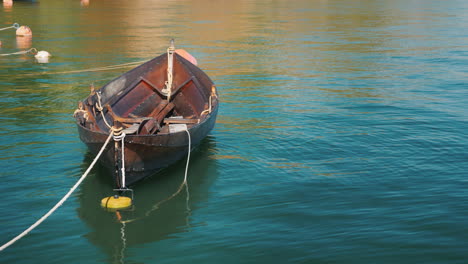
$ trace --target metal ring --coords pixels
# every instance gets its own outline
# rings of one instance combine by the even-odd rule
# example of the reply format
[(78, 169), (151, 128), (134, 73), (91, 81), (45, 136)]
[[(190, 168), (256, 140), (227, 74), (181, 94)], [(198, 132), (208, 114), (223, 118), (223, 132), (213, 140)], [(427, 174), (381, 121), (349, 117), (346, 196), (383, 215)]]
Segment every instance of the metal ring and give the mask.
[(13, 26), (16, 30), (17, 29), (21, 26), (17, 23), (14, 23)]

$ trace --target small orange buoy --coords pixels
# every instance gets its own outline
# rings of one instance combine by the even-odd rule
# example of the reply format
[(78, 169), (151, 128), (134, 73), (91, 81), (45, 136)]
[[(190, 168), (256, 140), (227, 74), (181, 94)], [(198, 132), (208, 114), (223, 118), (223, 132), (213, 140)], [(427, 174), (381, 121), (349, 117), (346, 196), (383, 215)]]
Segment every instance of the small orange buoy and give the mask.
[(11, 0), (3, 0), (3, 5), (5, 8), (9, 8), (13, 6), (13, 1)]
[(27, 26), (23, 26), (19, 27), (16, 31), (16, 35), (19, 36), (32, 36), (32, 30)]
[(197, 62), (196, 58), (189, 53), (183, 49), (176, 49), (175, 52), (184, 58), (192, 63), (192, 64), (197, 65), (198, 65)]

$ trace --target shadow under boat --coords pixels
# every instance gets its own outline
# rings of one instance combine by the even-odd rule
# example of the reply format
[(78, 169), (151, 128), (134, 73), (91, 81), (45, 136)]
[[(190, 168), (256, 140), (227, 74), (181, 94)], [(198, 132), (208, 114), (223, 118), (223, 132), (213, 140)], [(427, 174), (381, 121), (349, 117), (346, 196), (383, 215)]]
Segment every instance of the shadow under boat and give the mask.
[[(134, 188), (135, 196), (133, 209), (115, 212), (105, 211), (100, 205), (101, 199), (114, 193), (109, 187), (112, 181), (111, 177), (102, 177), (109, 171), (101, 165), (95, 166), (94, 173), (82, 183), (81, 191), (78, 196), (80, 206), (77, 210), (79, 216), (92, 230), (85, 236), (90, 242), (103, 250), (107, 256), (114, 261), (124, 258), (125, 250), (136, 245), (154, 242), (172, 237), (181, 232), (189, 232), (191, 226), (196, 225), (192, 223), (191, 215), (199, 208), (201, 203), (209, 199), (209, 189), (216, 179), (217, 171), (216, 160), (209, 157), (217, 150), (213, 136), (207, 136), (191, 154), (188, 172), (188, 183), (189, 197), (184, 186), (179, 192), (179, 189), (184, 179), (186, 158), (181, 160), (140, 183)], [(88, 152), (83, 163), (83, 172), (87, 168), (93, 159), (92, 154)]]

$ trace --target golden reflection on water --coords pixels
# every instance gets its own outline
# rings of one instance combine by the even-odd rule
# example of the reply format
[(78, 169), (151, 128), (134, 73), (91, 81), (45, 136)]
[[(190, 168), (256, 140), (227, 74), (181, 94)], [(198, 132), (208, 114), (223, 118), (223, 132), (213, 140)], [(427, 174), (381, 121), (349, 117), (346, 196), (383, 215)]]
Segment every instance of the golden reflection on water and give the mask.
[[(287, 119), (301, 115), (326, 111), (318, 106), (319, 101), (354, 98), (386, 99), (388, 94), (380, 92), (378, 87), (361, 87), (352, 83), (336, 88), (335, 84), (344, 82), (332, 78), (335, 74), (350, 73), (349, 79), (364, 78), (379, 78), (379, 73), (394, 65), (382, 64), (382, 57), (356, 61), (357, 55), (385, 52), (398, 48), (397, 43), (389, 41), (395, 35), (387, 27), (393, 24), (393, 19), (410, 14), (388, 14), (385, 2), (362, 1), (349, 7), (342, 7), (335, 1), (275, 1), (267, 4), (256, 1), (149, 1), (138, 0), (134, 1), (115, 1), (111, 12), (102, 12), (110, 8), (108, 1), (94, 1), (83, 9), (77, 0), (75, 10), (58, 1), (52, 1), (64, 14), (51, 13), (47, 5), (37, 5), (40, 14), (33, 32), (41, 25), (51, 25), (50, 30), (45, 30), (34, 39), (43, 38), (56, 39), (50, 51), (58, 56), (52, 60), (57, 63), (67, 63), (75, 57), (62, 58), (59, 53), (73, 53), (78, 61), (82, 60), (86, 68), (121, 63), (123, 59), (135, 58), (135, 61), (164, 53), (170, 38), (175, 38), (177, 47), (185, 48), (199, 58), (201, 68), (207, 71), (215, 82), (222, 80), (229, 85), (220, 85), (221, 100), (224, 105), (234, 106), (233, 111), (239, 111), (240, 115), (221, 113), (218, 119), (218, 131), (222, 133), (234, 130), (239, 134), (262, 133), (273, 129), (277, 135), (286, 135), (291, 131), (304, 125), (306, 118)], [(86, 74), (81, 77), (57, 77), (72, 82), (91, 83), (97, 79), (103, 79), (101, 75)], [(63, 100), (49, 112), (66, 113), (69, 107), (68, 100)], [(62, 86), (46, 84), (54, 89), (69, 90), (82, 90), (83, 95), (87, 93), (87, 87)], [(106, 73), (108, 79), (118, 76), (123, 70)], [(422, 33), (416, 36), (399, 34), (406, 39), (425, 37)], [(219, 159), (236, 159), (236, 156), (222, 155), (213, 157)], [(328, 87), (315, 82), (320, 78), (328, 81)], [(71, 64), (66, 64), (65, 70), (81, 70), (76, 68), (67, 68)], [(314, 93), (321, 94), (320, 99), (315, 99)], [(274, 166), (296, 166), (287, 163)], [(269, 118), (257, 118), (267, 113)], [(307, 97), (307, 102), (298, 101)], [(378, 71), (367, 71), (381, 67)], [(46, 104), (57, 104), (51, 100)], [(247, 116), (242, 109), (248, 109)], [(63, 47), (64, 51), (55, 51)], [(8, 113), (16, 111), (14, 107)], [(108, 61), (102, 60), (105, 55)]]
[[(372, 57), (372, 55), (398, 50), (402, 52), (412, 52), (413, 48), (399, 46), (403, 42), (427, 37), (423, 30), (413, 35), (409, 29), (395, 31), (390, 26), (395, 26), (395, 20), (412, 20), (415, 26), (430, 12), (420, 14), (406, 13), (392, 13), (394, 3), (365, 0), (343, 6), (337, 1), (276, 1), (267, 3), (255, 1), (235, 1), (223, 2), (203, 0), (199, 1), (113, 1), (112, 12), (102, 12), (110, 8), (108, 1), (94, 1), (82, 9), (78, 0), (73, 8), (61, 1), (55, 0), (47, 5), (37, 5), (36, 24), (31, 24), (33, 31), (50, 24), (50, 29), (44, 30), (34, 39), (53, 39), (50, 52), (59, 55), (52, 61), (65, 64), (65, 70), (78, 70), (75, 65), (66, 64), (73, 60), (82, 61), (89, 68), (113, 63), (101, 60), (105, 56), (110, 61), (115, 60), (119, 63), (128, 58), (149, 58), (164, 52), (170, 38), (176, 38), (176, 46), (185, 48), (199, 58), (201, 68), (205, 70), (215, 82), (222, 80), (230, 85), (220, 86), (222, 104), (239, 107), (232, 110), (248, 109), (250, 115), (270, 114), (269, 118), (247, 118), (234, 115), (220, 115), (217, 122), (227, 129), (238, 129), (237, 133), (249, 133), (253, 130), (283, 129), (300, 127), (302, 123), (276, 118), (275, 113), (291, 116), (324, 111), (321, 107), (310, 107), (323, 101), (352, 98), (387, 99), (392, 96), (375, 86), (363, 87), (346, 81), (332, 79), (338, 74), (349, 74), (348, 80), (378, 79), (389, 74), (386, 70), (396, 66), (382, 61), (385, 57)], [(45, 77), (88, 84), (98, 80), (108, 80), (120, 74), (124, 70), (115, 70), (102, 75), (88, 75), (80, 77), (52, 76)], [(22, 49), (31, 47), (32, 39), (17, 38), (17, 47)], [(77, 89), (73, 84), (54, 88), (65, 90)], [(68, 102), (64, 101), (59, 111), (66, 112)], [(51, 3), (62, 12), (50, 12)], [(84, 96), (88, 88), (79, 86)], [(356, 59), (356, 56), (370, 55), (365, 59)], [(13, 16), (9, 15), (5, 20), (12, 23)], [(427, 47), (427, 51), (435, 51), (438, 47)], [(24, 20), (25, 14), (17, 14), (19, 19)], [(315, 83), (319, 78), (327, 85)], [(319, 99), (315, 99), (314, 92), (321, 95)], [(61, 53), (71, 56), (66, 58), (61, 57)], [(307, 98), (307, 102), (301, 102), (301, 98)], [(392, 41), (396, 36), (400, 42)], [(79, 38), (72, 38), (76, 34)]]
[(3, 6), (5, 11), (11, 11), (11, 10), (13, 6), (13, 1), (3, 1)]
[[(253, 1), (235, 1), (223, 2), (203, 0), (199, 1), (137, 1), (115, 1), (112, 12), (101, 12), (109, 7), (109, 2), (97, 1), (93, 2), (86, 8), (74, 9), (61, 1), (51, 1), (61, 14), (50, 13), (49, 5), (37, 5), (38, 13), (49, 15), (40, 17), (38, 21), (44, 25), (59, 25), (63, 27), (61, 32), (48, 31), (41, 35), (46, 38), (66, 34), (73, 36), (75, 31), (84, 31), (86, 38), (79, 38), (70, 45), (66, 44), (65, 49), (76, 49), (77, 54), (111, 54), (115, 57), (130, 57), (149, 58), (165, 51), (169, 38), (175, 38), (177, 47), (186, 48), (200, 59), (200, 66), (207, 71), (214, 80), (222, 76), (261, 74), (265, 76), (281, 76), (314, 78), (335, 73), (347, 73), (364, 72), (373, 67), (382, 67), (382, 59), (368, 59), (363, 62), (355, 59), (355, 54), (371, 54), (396, 49), (398, 44), (388, 40), (396, 33), (386, 27), (393, 24), (395, 19), (412, 15), (407, 13), (397, 14), (391, 13), (393, 3), (369, 1), (360, 1), (349, 6), (342, 6), (338, 1), (281, 1), (269, 2), (267, 8), (263, 2)], [(345, 91), (331, 90), (325, 91), (332, 94), (337, 93), (347, 97), (376, 97), (372, 92), (349, 89)], [(262, 97), (301, 96), (293, 94), (274, 94), (267, 90)], [(422, 33), (416, 35), (410, 34), (400, 36), (408, 39), (425, 37)], [(371, 73), (361, 76), (356, 74), (353, 78), (379, 78)], [(235, 102), (229, 96), (225, 98), (228, 103)], [(273, 87), (285, 84), (270, 82)], [(230, 88), (233, 93), (241, 88)], [(248, 84), (249, 89), (256, 86)], [(240, 86), (245, 87), (247, 81)], [(48, 20), (42, 20), (46, 16)]]

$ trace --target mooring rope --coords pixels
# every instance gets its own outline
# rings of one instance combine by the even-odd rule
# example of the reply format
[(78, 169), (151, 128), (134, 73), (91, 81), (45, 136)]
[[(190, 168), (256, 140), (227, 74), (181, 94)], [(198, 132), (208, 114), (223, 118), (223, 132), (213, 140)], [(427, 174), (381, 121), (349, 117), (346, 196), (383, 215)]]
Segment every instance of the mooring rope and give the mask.
[(133, 67), (134, 66), (139, 65), (148, 61), (149, 60), (145, 60), (143, 61), (131, 62), (127, 63), (112, 65), (99, 67), (91, 68), (80, 70), (63, 71), (55, 72), (44, 72), (36, 73), (24, 74), (27, 75), (33, 75), (52, 74), (69, 74), (76, 73), (93, 72), (104, 71), (118, 69)]
[(82, 182), (87, 176), (101, 155), (113, 136), (113, 131), (111, 131), (109, 135), (101, 149), (91, 164), (85, 172), (77, 182), (61, 200), (51, 209), (42, 217), (27, 229), (17, 236), (2, 246), (0, 247), (0, 251), (2, 251), (20, 239), (25, 236), (31, 231), (39, 225), (45, 220), (59, 207), (63, 204), (76, 189)]
[(189, 163), (190, 159), (191, 145), (191, 138), (190, 133), (187, 128), (185, 130), (188, 136), (189, 143), (188, 148), (188, 153), (186, 167), (185, 171), (184, 180), (177, 191), (173, 194), (167, 198), (158, 203), (150, 210), (144, 215), (148, 216), (153, 211), (159, 208), (159, 204), (160, 205), (168, 201), (180, 193), (184, 185), (186, 186), (187, 196), (187, 201), (189, 198), (188, 185), (187, 180)]
[(191, 147), (191, 137), (190, 132), (189, 132), (187, 127), (185, 127), (185, 130), (188, 136), (189, 145), (188, 146), (188, 154), (186, 166), (184, 180), (183, 184), (187, 184), (187, 181), (188, 169), (190, 157)]
[[(191, 146), (191, 137), (190, 133), (187, 128), (185, 130), (187, 134), (189, 143), (188, 146), (188, 153), (186, 167), (185, 171), (184, 180), (179, 187), (177, 191), (172, 194), (172, 195), (157, 203), (149, 210), (145, 213), (145, 217), (148, 217), (151, 213), (159, 208), (159, 206), (170, 200), (176, 196), (182, 191), (184, 186), (186, 187), (186, 192), (187, 196), (186, 201), (186, 207), (188, 212), (190, 213), (190, 209), (188, 205), (189, 197), (188, 185), (187, 180), (188, 174), (188, 170), (190, 158)], [(126, 220), (122, 221), (120, 216), (118, 216), (118, 221), (122, 223), (128, 223), (136, 221), (145, 218), (143, 217), (136, 218), (134, 219)]]
[(33, 48), (26, 50), (12, 53), (0, 54), (0, 56), (4, 56), (17, 55), (30, 53), (32, 54), (36, 54), (38, 52), (36, 48)]
[(96, 93), (98, 99), (96, 103), (96, 106), (97, 110), (101, 113), (102, 117), (103, 120), (106, 126), (110, 129), (112, 129), (112, 127), (108, 122), (103, 112), (103, 108), (102, 106), (100, 93), (98, 90)]
[(188, 169), (190, 156), (191, 148), (191, 137), (190, 132), (189, 132), (187, 127), (185, 127), (185, 130), (188, 136), (189, 143), (188, 148), (188, 155), (187, 160), (185, 173), (183, 185), (185, 185), (186, 189), (186, 209), (188, 214), (186, 218), (187, 227), (188, 225), (190, 228), (189, 222), (188, 220), (191, 215), (191, 211), (189, 205), (190, 194), (189, 191), (187, 181)]
[(6, 30), (12, 28), (18, 29), (20, 26), (18, 23), (14, 23), (13, 25), (8, 27), (2, 28), (0, 28), (0, 31)]
[(58, 72), (53, 72), (53, 74), (61, 74), (80, 73), (86, 72), (103, 71), (117, 69), (130, 67), (141, 64), (147, 61), (146, 59), (145, 61), (143, 61), (133, 62), (120, 64), (107, 66), (92, 68), (81, 70), (64, 71)]

